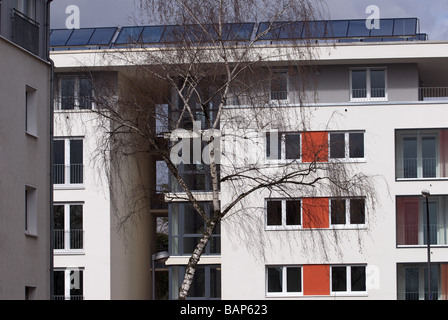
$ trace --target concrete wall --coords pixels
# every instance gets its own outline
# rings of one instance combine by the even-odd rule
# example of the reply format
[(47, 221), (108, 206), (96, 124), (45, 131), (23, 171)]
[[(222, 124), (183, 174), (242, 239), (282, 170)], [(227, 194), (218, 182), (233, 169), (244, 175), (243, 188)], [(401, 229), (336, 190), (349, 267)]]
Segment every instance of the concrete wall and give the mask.
[[(49, 88), (51, 68), (48, 64), (10, 43), (0, 38), (0, 51), (3, 58), (0, 62), (0, 149), (0, 267), (0, 299), (25, 299), (25, 285), (36, 288), (29, 298), (49, 299), (50, 293), (50, 168), (50, 92)], [(25, 234), (25, 186), (35, 188), (37, 199), (36, 209), (37, 225), (29, 234)], [(25, 131), (26, 108), (26, 88), (32, 88), (34, 95), (32, 108), (36, 111), (32, 117), (35, 126), (31, 135)]]

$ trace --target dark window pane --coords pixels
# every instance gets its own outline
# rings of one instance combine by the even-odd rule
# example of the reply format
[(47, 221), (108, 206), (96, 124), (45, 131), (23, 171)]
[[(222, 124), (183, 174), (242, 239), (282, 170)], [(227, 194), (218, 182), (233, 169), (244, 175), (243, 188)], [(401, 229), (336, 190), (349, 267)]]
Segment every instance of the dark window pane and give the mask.
[(283, 100), (287, 99), (287, 90), (288, 76), (287, 72), (277, 72), (273, 74), (271, 81), (271, 99), (274, 100)]
[(351, 267), (351, 291), (366, 291), (366, 277), (365, 266), (358, 266), (354, 267)]
[(437, 148), (436, 141), (435, 137), (422, 137), (422, 161), (423, 177), (425, 178), (436, 177), (436, 169), (437, 165), (436, 158), (436, 152)]
[(61, 89), (61, 109), (64, 110), (70, 109), (74, 109), (74, 92), (75, 80), (72, 78), (62, 78), (60, 82), (61, 86), (60, 91)]
[(70, 140), (70, 183), (76, 184), (79, 183), (83, 183), (83, 140)]
[(345, 224), (346, 222), (346, 203), (345, 199), (338, 199), (336, 200), (331, 200), (331, 224)]
[(54, 154), (53, 175), (53, 182), (56, 184), (64, 184), (65, 182), (65, 141), (63, 140), (54, 140)]
[(298, 267), (288, 267), (287, 270), (287, 292), (301, 292), (301, 269)]
[(282, 203), (280, 200), (276, 201), (269, 200), (271, 201), (267, 201), (267, 224), (268, 226), (275, 225), (282, 225)]
[(269, 267), (268, 269), (267, 267), (268, 275), (268, 292), (282, 292), (282, 268), (280, 267)]
[(58, 297), (55, 298), (62, 300), (65, 295), (65, 271), (61, 270), (55, 270), (54, 273), (54, 295)]
[(54, 249), (64, 249), (65, 247), (65, 226), (64, 205), (55, 205), (53, 208), (54, 231)]
[(372, 98), (376, 98), (385, 97), (385, 70), (370, 70), (371, 86), (371, 96)]
[(403, 139), (403, 178), (417, 178), (417, 139), (414, 137), (408, 137)]
[(300, 159), (300, 134), (285, 134), (285, 146), (286, 156), (285, 154), (286, 159)]
[(184, 211), (184, 233), (187, 234), (201, 234), (204, 230), (204, 221), (202, 218), (193, 206), (193, 205), (189, 204), (185, 204)]
[(350, 223), (353, 224), (364, 224), (365, 222), (365, 200), (363, 199), (351, 199), (350, 202)]
[(70, 208), (70, 249), (83, 249), (83, 209), (82, 205), (71, 205)]
[(346, 271), (346, 267), (332, 267), (332, 291), (334, 292), (343, 291), (347, 291), (347, 282)]
[(334, 134), (330, 134), (330, 158), (345, 158), (345, 135), (342, 133), (332, 133)]
[(355, 98), (366, 98), (367, 96), (367, 75), (366, 77), (367, 71), (365, 70), (352, 70), (352, 97)]
[(82, 78), (80, 79), (79, 80), (79, 108), (84, 109), (91, 109), (92, 101), (92, 83), (91, 79), (86, 78)]
[(83, 298), (83, 271), (81, 270), (74, 270), (70, 271), (70, 296), (71, 300), (82, 300)]
[(349, 152), (350, 158), (363, 158), (364, 156), (364, 134), (362, 133), (350, 133), (349, 136)]
[(290, 201), (286, 201), (286, 224), (289, 225), (300, 225), (301, 223), (301, 201), (299, 200), (288, 200)]
[(219, 268), (210, 267), (210, 297), (213, 298), (220, 298), (221, 296), (221, 272), (220, 268), (218, 269)]

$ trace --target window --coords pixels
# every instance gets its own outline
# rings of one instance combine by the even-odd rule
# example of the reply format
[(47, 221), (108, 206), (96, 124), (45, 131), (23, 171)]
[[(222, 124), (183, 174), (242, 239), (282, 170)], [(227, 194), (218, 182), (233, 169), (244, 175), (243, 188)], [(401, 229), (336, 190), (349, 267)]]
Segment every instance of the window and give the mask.
[(25, 190), (25, 233), (28, 235), (37, 235), (37, 216), (38, 212), (37, 207), (38, 203), (37, 202), (37, 190), (34, 188), (26, 185)]
[(36, 5), (35, 0), (16, 0), (15, 9), (19, 11), (26, 16), (34, 20), (36, 19)]
[(275, 71), (277, 72), (273, 72), (270, 84), (270, 99), (273, 100), (287, 100), (288, 98), (288, 72), (286, 71)]
[(53, 170), (54, 175), (53, 180), (54, 184), (59, 185), (78, 185), (83, 184), (83, 170), (83, 140), (74, 138), (72, 139), (54, 139), (54, 166)]
[(278, 227), (293, 227), (297, 228), (297, 227), (301, 226), (301, 200), (297, 199), (279, 200), (281, 199), (267, 199), (266, 202), (266, 224), (269, 229), (275, 229)]
[(331, 266), (331, 293), (341, 293), (366, 292), (366, 266)]
[(302, 268), (299, 266), (270, 266), (266, 268), (266, 278), (267, 294), (302, 294)]
[(82, 250), (84, 247), (83, 213), (83, 204), (56, 204), (53, 206), (54, 226), (54, 250)]
[[(202, 237), (206, 224), (191, 203), (179, 202), (169, 203), (169, 225), (171, 226), (169, 244), (171, 255), (190, 255), (194, 250), (197, 244), (198, 240)], [(204, 254), (209, 255), (220, 254), (221, 250), (220, 223), (218, 223), (205, 249)], [(201, 205), (206, 213), (207, 213), (211, 216), (213, 213), (213, 207), (211, 202), (203, 202)]]
[(26, 133), (37, 136), (37, 117), (38, 113), (37, 98), (37, 90), (29, 86), (26, 86), (25, 97), (25, 112), (26, 116), (25, 121), (25, 129)]
[(448, 129), (433, 130), (426, 129), (424, 130), (398, 130), (396, 133), (396, 178), (417, 179), (423, 179), (448, 177)]
[(36, 300), (37, 296), (37, 288), (33, 286), (25, 286), (25, 300)]
[(344, 132), (342, 133), (329, 133), (329, 151), (330, 159), (364, 159), (364, 132)]
[(85, 77), (66, 77), (64, 76), (59, 78), (59, 109), (62, 110), (85, 109), (92, 109), (92, 102), (93, 94), (92, 79)]
[(266, 156), (268, 160), (293, 160), (300, 159), (301, 155), (301, 134), (297, 132), (298, 133), (266, 132)]
[(330, 222), (333, 227), (338, 226), (356, 225), (365, 224), (365, 200), (362, 198), (357, 198), (343, 199), (340, 198), (336, 199), (330, 199)]
[(369, 101), (376, 100), (381, 101), (387, 100), (386, 83), (386, 69), (351, 69), (351, 101)]
[[(426, 199), (421, 196), (399, 196), (396, 198), (397, 222), (397, 245), (402, 246), (415, 246), (427, 244), (427, 212)], [(433, 195), (428, 198), (430, 239), (430, 245), (448, 245), (448, 196)]]
[[(397, 269), (397, 291), (398, 300), (428, 300), (428, 269), (426, 263), (416, 263), (414, 264), (398, 264)], [(431, 275), (430, 279), (431, 287), (431, 296), (432, 300), (448, 300), (448, 288), (446, 284), (448, 283), (448, 264), (444, 263), (438, 263), (432, 262), (431, 267)]]
[[(195, 299), (199, 298), (204, 299), (216, 300), (221, 298), (221, 265), (198, 265), (196, 268), (195, 276), (191, 287), (188, 294), (188, 299)], [(178, 299), (179, 287), (181, 286), (185, 273), (185, 266), (169, 266), (170, 274), (169, 280), (170, 282), (170, 299)]]
[(84, 300), (83, 291), (83, 276), (84, 270), (75, 268), (68, 268), (66, 269), (56, 269), (54, 272), (54, 293), (53, 300)]

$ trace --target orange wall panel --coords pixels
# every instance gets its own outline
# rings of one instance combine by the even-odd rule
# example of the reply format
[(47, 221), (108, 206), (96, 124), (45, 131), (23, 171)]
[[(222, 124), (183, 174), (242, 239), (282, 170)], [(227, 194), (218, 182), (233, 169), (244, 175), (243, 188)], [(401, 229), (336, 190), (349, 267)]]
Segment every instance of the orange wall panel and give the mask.
[(303, 211), (302, 213), (303, 217), (303, 228), (329, 228), (329, 198), (304, 198), (302, 207)]
[(304, 295), (330, 295), (330, 269), (329, 265), (303, 265), (303, 291)]
[(302, 135), (302, 146), (303, 162), (307, 163), (318, 162), (328, 162), (328, 132), (322, 132), (318, 131), (316, 132), (304, 132)]

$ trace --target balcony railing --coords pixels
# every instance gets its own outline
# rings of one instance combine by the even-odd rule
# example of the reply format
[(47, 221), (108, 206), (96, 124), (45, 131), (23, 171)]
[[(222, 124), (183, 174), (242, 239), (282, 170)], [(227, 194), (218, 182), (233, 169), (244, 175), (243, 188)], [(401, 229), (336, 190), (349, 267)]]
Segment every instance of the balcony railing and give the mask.
[(82, 295), (71, 295), (67, 296), (63, 295), (54, 295), (53, 298), (53, 300), (84, 300), (84, 296)]
[(288, 92), (286, 91), (271, 91), (270, 96), (272, 101), (273, 100), (287, 100), (288, 96)]
[[(427, 245), (426, 230), (426, 225), (421, 226), (417, 225), (411, 225), (399, 225), (396, 233), (402, 235), (400, 240), (398, 241), (398, 245)], [(448, 229), (446, 225), (440, 224), (430, 224), (430, 244), (435, 245), (447, 245), (447, 237)]]
[(62, 230), (64, 229), (55, 229), (54, 232), (54, 250), (84, 250), (84, 230), (80, 229)]
[(18, 11), (13, 8), (12, 27), (12, 41), (34, 54), (39, 55), (39, 24), (35, 21)]
[(436, 178), (438, 174), (437, 171), (437, 167), (438, 163), (436, 158), (398, 158), (397, 168), (399, 168), (398, 177), (401, 178)]
[[(416, 291), (405, 291), (407, 292), (403, 292), (399, 293), (400, 300), (427, 300), (428, 298), (428, 291), (420, 291), (422, 292)], [(432, 300), (439, 300), (439, 293), (440, 292), (431, 290), (431, 296)]]
[(53, 164), (53, 184), (71, 184), (69, 185), (77, 184), (83, 184), (83, 174), (84, 176), (83, 164), (72, 164), (68, 165), (62, 164)]
[(448, 101), (448, 87), (420, 87), (419, 90), (419, 101)]

